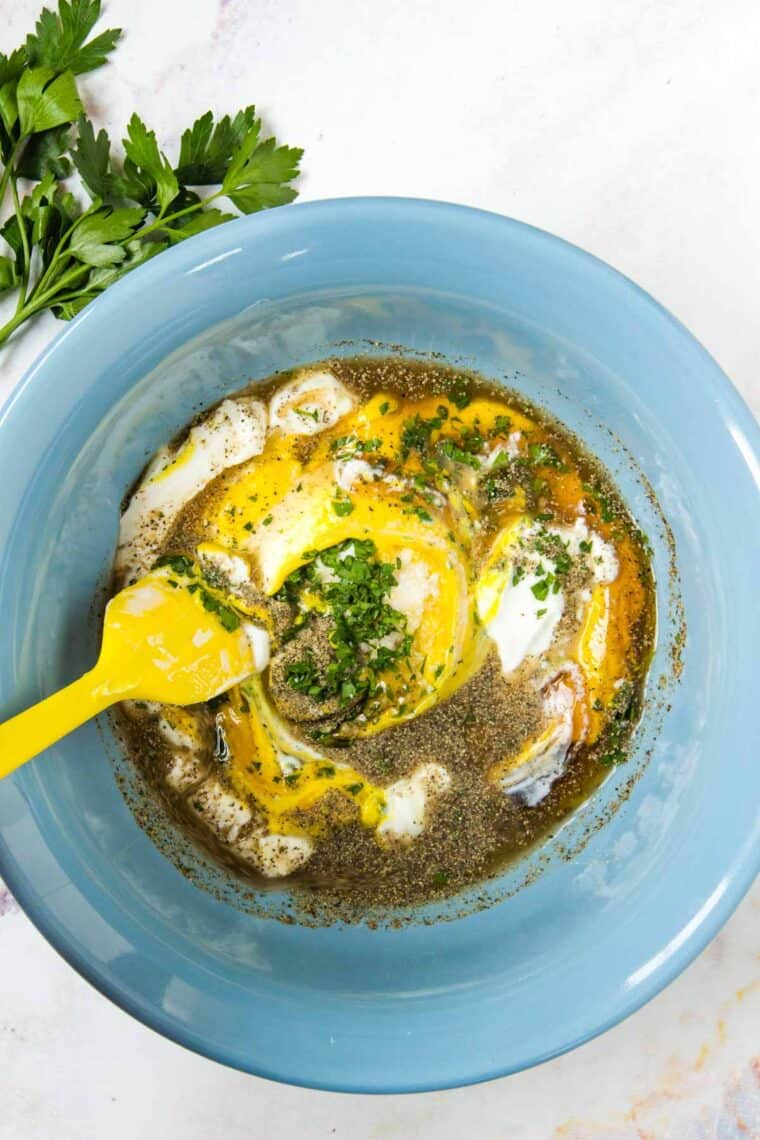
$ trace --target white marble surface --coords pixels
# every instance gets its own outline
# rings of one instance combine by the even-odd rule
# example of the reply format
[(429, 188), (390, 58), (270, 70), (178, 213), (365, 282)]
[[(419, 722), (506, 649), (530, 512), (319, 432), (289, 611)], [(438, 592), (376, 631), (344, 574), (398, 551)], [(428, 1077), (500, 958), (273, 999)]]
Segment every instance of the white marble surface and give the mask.
[[(601, 256), (642, 284), (678, 315), (714, 354), (755, 409), (760, 410), (760, 92), (757, 64), (760, 13), (755, 0), (470, 0), (320, 0), (111, 0), (107, 18), (129, 29), (115, 64), (84, 82), (90, 112), (116, 135), (136, 108), (171, 148), (184, 124), (210, 106), (222, 112), (254, 100), (284, 140), (306, 147), (302, 197), (376, 193), (407, 194), (455, 200), (507, 213), (560, 234)], [(488, 1140), (743, 1140), (760, 1137), (760, 888), (757, 884), (723, 932), (688, 971), (655, 1001), (604, 1037), (536, 1070), (476, 1088), (439, 1094), (371, 1099), (291, 1090), (225, 1070), (155, 1036), (102, 999), (56, 956), (0, 886), (0, 1139), (161, 1136), (167, 1140), (334, 1137), (350, 1140), (449, 1140), (465, 1131)], [(57, 329), (45, 318), (0, 355), (0, 400)], [(0, 0), (0, 49), (12, 48), (34, 22), (38, 0)]]

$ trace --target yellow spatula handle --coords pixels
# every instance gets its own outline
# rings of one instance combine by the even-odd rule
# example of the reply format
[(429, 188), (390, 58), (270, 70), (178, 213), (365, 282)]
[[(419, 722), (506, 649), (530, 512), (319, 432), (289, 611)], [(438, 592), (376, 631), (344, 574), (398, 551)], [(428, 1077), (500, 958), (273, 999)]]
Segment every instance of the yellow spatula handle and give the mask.
[(96, 668), (48, 698), (0, 725), (0, 779), (8, 774), (120, 698), (109, 692)]

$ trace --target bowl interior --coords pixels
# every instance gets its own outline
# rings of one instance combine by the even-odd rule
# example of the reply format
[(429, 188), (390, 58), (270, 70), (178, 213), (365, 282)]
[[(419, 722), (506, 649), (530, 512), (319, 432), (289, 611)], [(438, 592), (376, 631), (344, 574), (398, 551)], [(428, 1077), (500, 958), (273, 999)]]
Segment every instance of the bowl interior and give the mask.
[[(478, 911), (483, 889), (423, 917), (454, 920), (373, 930), (361, 926), (314, 929), (282, 922), (288, 897), (274, 891), (251, 910), (207, 860), (183, 848), (189, 879), (139, 829), (116, 784), (116, 766), (133, 797), (141, 793), (106, 724), (89, 724), (0, 786), (0, 870), (47, 936), (103, 991), (158, 1029), (220, 1060), (278, 1079), (345, 1089), (411, 1089), (463, 1083), (524, 1066), (571, 1046), (629, 1012), (682, 968), (726, 916), (751, 879), (758, 844), (749, 726), (751, 623), (732, 619), (755, 612), (748, 577), (732, 554), (737, 528), (755, 545), (760, 532), (751, 419), (712, 361), (676, 322), (621, 277), (578, 251), (525, 226), (469, 211), (422, 203), (340, 202), (294, 208), (223, 227), (139, 270), (80, 316), (36, 365), (0, 420), (0, 453), (6, 485), (0, 506), (0, 711), (4, 716), (70, 680), (92, 664), (96, 652), (98, 605), (112, 558), (121, 499), (151, 453), (203, 408), (255, 377), (338, 352), (432, 351), (513, 386), (560, 416), (608, 466), (654, 548), (660, 627), (646, 714), (634, 756), (546, 846), (485, 889), (491, 908)], [(683, 683), (671, 686), (673, 654), (682, 658)], [(675, 536), (677, 564), (650, 485)], [(679, 650), (682, 604), (689, 619), (686, 646)]]

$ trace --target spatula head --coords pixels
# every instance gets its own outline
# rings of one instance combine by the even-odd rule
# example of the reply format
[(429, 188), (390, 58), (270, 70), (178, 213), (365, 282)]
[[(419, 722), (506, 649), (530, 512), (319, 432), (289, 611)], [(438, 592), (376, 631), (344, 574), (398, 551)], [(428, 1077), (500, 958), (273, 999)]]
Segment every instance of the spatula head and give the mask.
[(210, 699), (264, 667), (267, 641), (267, 634), (243, 621), (211, 592), (175, 573), (171, 566), (160, 566), (115, 596), (106, 608), (102, 649), (98, 672), (109, 678), (112, 690), (130, 697), (178, 705), (194, 704)]

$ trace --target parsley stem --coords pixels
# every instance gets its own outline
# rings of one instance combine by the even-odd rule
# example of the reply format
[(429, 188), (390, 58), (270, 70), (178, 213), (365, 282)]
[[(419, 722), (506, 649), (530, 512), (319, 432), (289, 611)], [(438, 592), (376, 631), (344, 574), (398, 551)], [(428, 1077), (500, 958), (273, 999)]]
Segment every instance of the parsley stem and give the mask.
[(222, 191), (217, 191), (209, 197), (164, 217), (160, 217), (145, 227), (136, 232), (135, 237), (141, 239), (147, 235), (155, 231), (166, 227), (168, 223), (172, 222), (197, 210), (202, 209), (217, 198), (222, 196)]
[(61, 303), (75, 298), (79, 293), (74, 288), (69, 294), (63, 291), (75, 284), (77, 280), (87, 276), (91, 267), (83, 264), (78, 264), (66, 272), (55, 284), (45, 292), (26, 298), (22, 307), (18, 307), (13, 317), (4, 325), (0, 327), (0, 347), (4, 344), (15, 330), (37, 313), (43, 311), (51, 305)]
[(90, 208), (73, 221), (62, 233), (57, 243), (49, 264), (36, 283), (29, 297), (38, 297), (58, 266), (65, 245), (80, 222), (92, 213)]
[(3, 345), (15, 330), (38, 311), (44, 308), (44, 305), (35, 304), (29, 305), (25, 305), (23, 309), (17, 310), (13, 317), (4, 325), (0, 329), (0, 345)]
[(7, 165), (3, 171), (2, 176), (0, 176), (0, 206), (2, 206), (8, 182), (10, 177), (12, 160), (12, 155)]
[(77, 262), (63, 273), (53, 285), (44, 292), (38, 294), (35, 298), (35, 305), (47, 306), (51, 303), (58, 303), (64, 300), (72, 299), (65, 292), (75, 282), (83, 277), (87, 277), (92, 268), (88, 265)]
[(10, 179), (11, 190), (15, 213), (20, 233), (24, 263), (24, 272), (19, 287), (19, 293), (16, 311), (17, 314), (21, 312), (26, 302), (26, 293), (29, 277), (31, 260), (28, 239), (24, 217), (21, 210), (17, 188), (16, 173), (13, 169)]
[(7, 163), (0, 179), (0, 208), (4, 199), (7, 186), (12, 174), (15, 170), (15, 163), (26, 142), (26, 136), (22, 136), (16, 143), (9, 155)]

